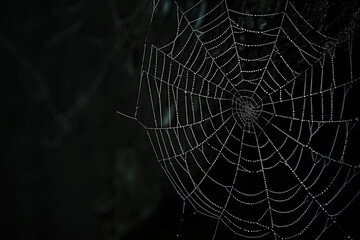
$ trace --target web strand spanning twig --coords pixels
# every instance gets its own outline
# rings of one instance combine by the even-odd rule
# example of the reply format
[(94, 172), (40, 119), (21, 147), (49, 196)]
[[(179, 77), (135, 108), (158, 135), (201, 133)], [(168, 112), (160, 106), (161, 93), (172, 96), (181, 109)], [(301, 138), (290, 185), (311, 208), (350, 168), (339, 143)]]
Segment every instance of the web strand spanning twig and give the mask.
[(146, 126), (144, 125), (136, 118), (126, 114), (119, 111), (116, 111), (116, 113), (122, 116), (135, 121), (139, 124), (145, 129), (146, 129)]

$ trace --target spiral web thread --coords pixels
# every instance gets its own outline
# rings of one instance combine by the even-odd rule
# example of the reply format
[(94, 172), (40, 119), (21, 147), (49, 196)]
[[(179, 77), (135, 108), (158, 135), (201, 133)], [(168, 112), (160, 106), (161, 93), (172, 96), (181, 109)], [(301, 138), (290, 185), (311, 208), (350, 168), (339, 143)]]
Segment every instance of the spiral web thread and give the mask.
[[(191, 204), (196, 211), (215, 220), (213, 239), (221, 225), (241, 238), (282, 239), (298, 238), (312, 228), (319, 239), (330, 226), (335, 226), (345, 237), (350, 238), (341, 225), (336, 222), (336, 217), (359, 195), (359, 188), (352, 189), (345, 200), (341, 196), (346, 193), (346, 187), (356, 176), (360, 166), (352, 159), (347, 159), (345, 153), (349, 135), (358, 119), (348, 114), (345, 101), (351, 87), (359, 78), (353, 77), (352, 62), (352, 51), (353, 45), (351, 35), (348, 42), (349, 55), (346, 62), (336, 63), (337, 40), (324, 35), (312, 27), (308, 21), (298, 12), (290, 1), (285, 1), (277, 12), (252, 14), (231, 9), (226, 1), (201, 1), (187, 8), (175, 2), (177, 27), (173, 39), (166, 44), (145, 43), (145, 47), (137, 105), (133, 118), (145, 128), (158, 161), (182, 200)], [(154, 1), (153, 20), (159, 3)]]

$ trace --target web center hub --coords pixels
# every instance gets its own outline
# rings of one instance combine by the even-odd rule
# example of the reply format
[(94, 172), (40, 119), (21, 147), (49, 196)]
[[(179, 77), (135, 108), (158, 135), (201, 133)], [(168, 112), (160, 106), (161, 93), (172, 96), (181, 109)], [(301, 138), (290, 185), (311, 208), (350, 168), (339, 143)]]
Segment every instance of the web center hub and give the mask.
[(262, 102), (260, 98), (254, 93), (249, 91), (242, 91), (240, 92), (234, 96), (233, 103), (233, 112), (240, 124), (243, 128), (247, 128), (247, 130), (251, 131), (251, 129), (260, 116), (260, 115), (262, 111)]

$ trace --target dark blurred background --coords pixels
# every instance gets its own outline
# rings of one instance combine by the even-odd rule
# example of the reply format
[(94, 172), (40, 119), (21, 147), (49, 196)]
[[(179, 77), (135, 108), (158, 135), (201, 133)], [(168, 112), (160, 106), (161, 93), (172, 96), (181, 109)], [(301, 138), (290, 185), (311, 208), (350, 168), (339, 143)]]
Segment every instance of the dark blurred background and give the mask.
[[(143, 46), (152, 10), (152, 1), (137, 0), (27, 1), (15, 0), (0, 4), (0, 40), (1, 122), (0, 181), (1, 216), (0, 239), (144, 239), (150, 237), (154, 239), (175, 239), (178, 232), (187, 227), (192, 230), (192, 239), (201, 239), (201, 226), (206, 230), (205, 220), (189, 220), (182, 225), (182, 202), (173, 189), (157, 163), (145, 132), (136, 122), (116, 114), (117, 110), (131, 115), (135, 109)], [(311, 16), (310, 20), (327, 34), (336, 37), (341, 31), (357, 25), (359, 1), (307, 1), (295, 2), (301, 11)], [(172, 13), (173, 3), (169, 0), (162, 0), (157, 18), (165, 20), (176, 17)], [(152, 31), (157, 31), (159, 36), (166, 34), (159, 28)]]
[[(174, 195), (154, 157), (144, 130), (132, 121), (116, 114), (117, 109), (131, 114), (135, 107), (142, 52), (152, 7), (151, 1), (105, 1), (85, 0), (81, 1), (9, 1), (0, 5), (0, 30), (1, 82), (2, 114), (1, 175), (1, 239), (122, 239), (139, 229), (159, 209), (165, 209), (173, 205), (164, 200), (164, 196)], [(145, 235), (156, 231), (142, 228)]]

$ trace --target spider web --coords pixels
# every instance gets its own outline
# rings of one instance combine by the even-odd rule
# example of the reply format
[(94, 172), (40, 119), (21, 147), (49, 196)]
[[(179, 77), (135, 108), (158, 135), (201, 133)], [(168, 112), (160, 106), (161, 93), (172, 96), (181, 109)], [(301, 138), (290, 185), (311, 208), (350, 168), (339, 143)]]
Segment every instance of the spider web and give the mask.
[[(358, 119), (345, 108), (349, 90), (358, 79), (353, 76), (352, 61), (353, 42), (349, 33), (347, 62), (336, 62), (338, 40), (324, 35), (312, 27), (290, 1), (285, 1), (269, 13), (248, 13), (233, 9), (224, 1), (200, 1), (191, 6), (175, 1), (176, 13), (176, 25), (171, 25), (173, 33), (171, 42), (161, 43), (148, 38), (145, 44), (140, 83), (135, 113), (132, 117), (145, 128), (158, 161), (177, 192), (185, 202), (190, 203), (196, 211), (215, 220), (213, 239), (222, 225), (241, 238), (287, 239), (300, 237), (310, 231), (319, 239), (329, 227), (333, 226), (343, 232), (344, 237), (350, 237), (335, 219), (359, 195), (359, 187), (348, 192), (346, 187), (356, 176), (359, 171), (359, 163), (345, 155), (350, 133)], [(154, 2), (152, 21), (156, 16), (159, 2)]]

